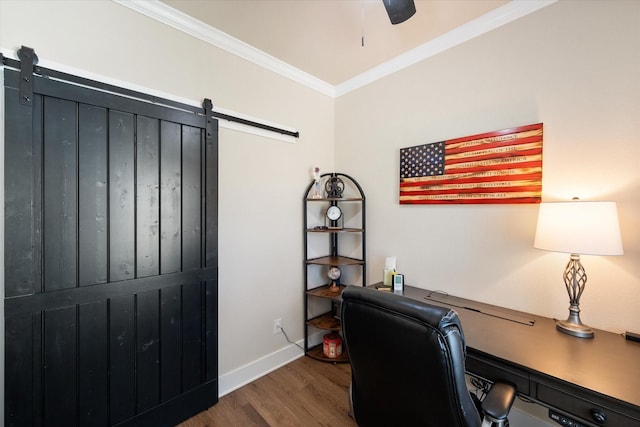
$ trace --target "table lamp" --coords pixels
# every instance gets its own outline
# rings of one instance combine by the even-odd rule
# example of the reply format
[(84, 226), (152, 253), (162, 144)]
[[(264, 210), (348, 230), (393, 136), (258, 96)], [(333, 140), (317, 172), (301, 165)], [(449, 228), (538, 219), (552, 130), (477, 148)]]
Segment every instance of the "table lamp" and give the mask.
[(535, 248), (551, 251), (569, 253), (570, 259), (565, 269), (563, 277), (570, 302), (568, 320), (560, 320), (556, 322), (557, 329), (567, 334), (582, 338), (592, 338), (594, 334), (593, 330), (581, 322), (579, 303), (587, 281), (587, 276), (585, 270), (580, 261), (580, 255), (622, 255), (623, 251), (615, 202), (583, 202), (575, 200), (568, 202), (548, 202), (540, 204), (534, 244)]

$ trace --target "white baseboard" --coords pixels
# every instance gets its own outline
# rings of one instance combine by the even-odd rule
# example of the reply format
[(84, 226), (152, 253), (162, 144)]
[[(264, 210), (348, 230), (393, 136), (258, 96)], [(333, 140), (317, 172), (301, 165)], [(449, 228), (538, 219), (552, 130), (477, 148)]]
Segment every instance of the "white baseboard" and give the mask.
[[(290, 344), (285, 347), (229, 372), (220, 375), (219, 380), (219, 397), (221, 397), (295, 360), (303, 356), (304, 352), (294, 344)], [(301, 340), (296, 343), (302, 347), (305, 341)]]

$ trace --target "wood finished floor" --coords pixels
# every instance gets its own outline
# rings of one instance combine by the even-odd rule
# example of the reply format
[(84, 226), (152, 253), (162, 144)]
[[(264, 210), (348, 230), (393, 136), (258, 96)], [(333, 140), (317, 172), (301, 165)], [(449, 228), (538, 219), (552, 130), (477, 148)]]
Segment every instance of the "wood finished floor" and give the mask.
[(356, 427), (355, 423), (348, 415), (348, 387), (350, 380), (350, 365), (346, 363), (338, 364), (324, 363), (308, 357), (302, 357), (253, 382), (220, 398), (219, 402), (211, 408), (178, 425), (178, 427), (223, 427), (243, 426), (278, 427), (282, 426), (301, 427), (323, 426), (328, 427)]

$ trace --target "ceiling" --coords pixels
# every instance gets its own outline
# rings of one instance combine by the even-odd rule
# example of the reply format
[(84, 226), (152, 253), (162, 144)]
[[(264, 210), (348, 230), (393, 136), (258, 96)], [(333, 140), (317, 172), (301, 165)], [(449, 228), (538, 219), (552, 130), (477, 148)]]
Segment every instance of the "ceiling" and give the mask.
[(382, 0), (161, 0), (167, 5), (231, 36), (330, 85), (337, 86), (428, 42), (462, 27), (506, 4), (509, 0), (415, 0), (416, 14), (404, 23), (391, 25)]

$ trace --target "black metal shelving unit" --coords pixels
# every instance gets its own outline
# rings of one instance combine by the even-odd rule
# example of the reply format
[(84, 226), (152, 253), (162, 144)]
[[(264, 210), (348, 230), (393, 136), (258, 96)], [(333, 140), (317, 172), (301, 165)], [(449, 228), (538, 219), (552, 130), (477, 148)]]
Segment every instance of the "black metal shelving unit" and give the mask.
[[(303, 233), (304, 237), (304, 347), (306, 355), (322, 361), (336, 363), (348, 362), (348, 352), (343, 344), (343, 353), (336, 357), (329, 357), (324, 354), (323, 343), (317, 344), (310, 343), (310, 338), (315, 331), (340, 334), (339, 306), (340, 294), (345, 287), (355, 285), (366, 286), (366, 223), (365, 194), (357, 181), (348, 175), (334, 172), (320, 175), (318, 192), (315, 179), (306, 188), (303, 199), (304, 225)], [(326, 210), (333, 206), (338, 206), (343, 213), (338, 220), (327, 219)], [(342, 273), (336, 285), (326, 274), (331, 267), (338, 267)], [(327, 243), (326, 251), (321, 248)], [(322, 282), (323, 277), (329, 282)]]

